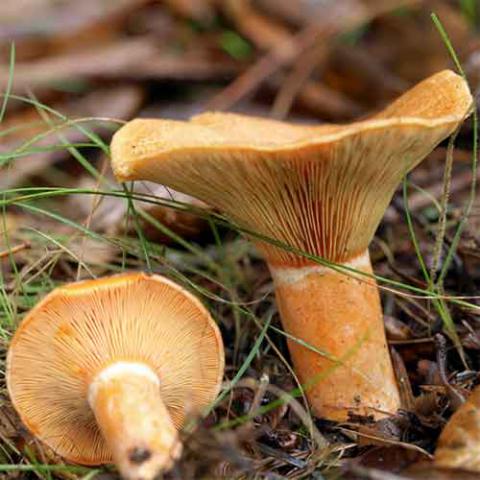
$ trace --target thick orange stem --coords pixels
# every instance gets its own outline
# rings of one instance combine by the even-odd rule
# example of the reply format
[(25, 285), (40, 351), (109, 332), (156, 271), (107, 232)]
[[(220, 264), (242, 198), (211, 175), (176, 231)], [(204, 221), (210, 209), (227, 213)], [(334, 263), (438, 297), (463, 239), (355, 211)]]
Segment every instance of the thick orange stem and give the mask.
[(178, 440), (178, 434), (160, 394), (160, 383), (155, 373), (145, 364), (129, 362), (118, 362), (109, 366), (99, 373), (90, 386), (89, 401), (104, 437), (112, 452), (113, 458), (123, 478), (130, 480), (150, 480), (156, 477), (160, 471), (168, 469), (181, 451), (181, 445)]
[[(287, 268), (271, 267), (276, 289), (277, 302), (285, 332), (325, 354), (320, 354), (290, 338), (288, 344), (297, 375), (305, 389), (314, 413), (318, 416), (342, 422), (348, 418), (349, 412), (379, 418), (396, 412), (400, 405), (399, 393), (388, 350), (378, 289), (375, 279), (348, 272), (342, 273), (323, 266), (310, 266), (299, 268)], [(369, 257), (367, 253), (346, 264), (357, 270), (372, 273)]]

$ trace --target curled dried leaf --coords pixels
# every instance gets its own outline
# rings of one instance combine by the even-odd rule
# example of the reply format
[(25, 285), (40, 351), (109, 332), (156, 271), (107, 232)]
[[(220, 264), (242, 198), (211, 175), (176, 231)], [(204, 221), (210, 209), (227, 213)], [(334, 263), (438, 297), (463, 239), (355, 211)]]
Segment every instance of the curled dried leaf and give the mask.
[(439, 439), (437, 449), (435, 453), (435, 462), (438, 466), (450, 468), (460, 468), (480, 473), (480, 389), (478, 386), (472, 393), (467, 400), (454, 414), (442, 432)]

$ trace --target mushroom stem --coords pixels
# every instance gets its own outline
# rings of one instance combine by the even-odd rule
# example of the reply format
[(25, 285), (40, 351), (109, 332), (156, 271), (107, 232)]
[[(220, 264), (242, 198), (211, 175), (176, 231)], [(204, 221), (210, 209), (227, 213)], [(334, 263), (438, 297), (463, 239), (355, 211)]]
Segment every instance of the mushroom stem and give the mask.
[(181, 450), (176, 429), (160, 394), (160, 381), (156, 373), (147, 364), (131, 362), (117, 362), (108, 366), (96, 375), (89, 387), (89, 402), (104, 437), (112, 452), (113, 458), (122, 476), (127, 480), (151, 480), (162, 470), (168, 469)]
[[(298, 375), (316, 415), (334, 420), (343, 421), (348, 418), (348, 411), (380, 418), (395, 412), (400, 406), (400, 399), (387, 345), (377, 284), (374, 279), (349, 272), (343, 273), (325, 266), (316, 265), (298, 268), (284, 268), (270, 265), (275, 284), (277, 302), (285, 330), (289, 335), (326, 354), (320, 354), (292, 339), (288, 340), (289, 348)], [(369, 255), (368, 251), (344, 264), (361, 272), (372, 273)]]

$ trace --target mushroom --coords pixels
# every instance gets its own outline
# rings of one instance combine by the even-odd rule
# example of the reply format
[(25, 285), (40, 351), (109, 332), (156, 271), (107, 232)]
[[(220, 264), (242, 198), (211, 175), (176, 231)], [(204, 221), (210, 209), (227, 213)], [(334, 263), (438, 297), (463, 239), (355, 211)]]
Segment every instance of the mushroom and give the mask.
[[(113, 137), (111, 148), (113, 170), (119, 181), (136, 180), (154, 181), (195, 196), (225, 213), (254, 239), (268, 262), (274, 281), (278, 306), (295, 369), (316, 414), (333, 420), (345, 420), (351, 411), (377, 418), (396, 412), (401, 403), (386, 341), (378, 288), (372, 274), (368, 246), (391, 198), (403, 176), (414, 167), (440, 142), (455, 130), (472, 108), (472, 98), (465, 80), (451, 71), (441, 71), (418, 84), (378, 114), (366, 120), (346, 125), (307, 126), (227, 113), (205, 113), (185, 122), (156, 119), (136, 119), (123, 126)], [(337, 267), (314, 260), (312, 256), (321, 257)], [(278, 242), (291, 247), (282, 249)], [(265, 236), (278, 243), (267, 242)]]
[(220, 387), (224, 364), (223, 346), (218, 328), (200, 301), (176, 284), (161, 276), (133, 273), (80, 282), (57, 288), (30, 311), (15, 333), (8, 352), (6, 377), (10, 397), (24, 424), (33, 434), (66, 460), (78, 464), (95, 465), (115, 462), (123, 477), (129, 480), (146, 480), (154, 478), (160, 470), (168, 469), (181, 452), (178, 430), (184, 423), (187, 414), (198, 414), (217, 396)]

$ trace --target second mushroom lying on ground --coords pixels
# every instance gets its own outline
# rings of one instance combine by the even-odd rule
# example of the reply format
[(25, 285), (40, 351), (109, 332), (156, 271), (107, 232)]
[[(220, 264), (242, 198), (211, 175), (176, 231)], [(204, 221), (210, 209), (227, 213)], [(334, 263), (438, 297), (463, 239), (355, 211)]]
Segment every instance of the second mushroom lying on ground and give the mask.
[[(368, 120), (346, 125), (304, 126), (233, 114), (207, 113), (193, 118), (188, 122), (146, 119), (133, 120), (115, 134), (111, 147), (113, 170), (120, 181), (144, 179), (157, 182), (195, 196), (227, 214), (241, 227), (308, 253), (368, 274), (372, 273), (368, 251), (368, 246), (391, 198), (403, 176), (423, 159), (437, 144), (455, 130), (472, 108), (472, 98), (465, 80), (450, 71), (442, 71), (417, 85), (380, 113)], [(327, 268), (296, 253), (257, 239), (257, 244), (267, 259), (276, 287), (276, 296), (284, 327), (290, 336), (289, 347), (296, 370), (317, 415), (343, 421), (350, 411), (379, 417), (396, 411), (399, 406), (399, 395), (387, 347), (377, 285), (373, 278)]]
[(126, 274), (97, 280), (81, 282), (56, 289), (34, 308), (23, 321), (12, 340), (7, 359), (7, 384), (12, 401), (26, 427), (61, 456), (71, 462), (92, 465), (115, 462), (124, 478), (130, 480), (151, 480), (162, 470), (168, 469), (181, 451), (178, 432), (188, 414), (197, 414), (215, 398), (219, 390), (223, 373), (223, 346), (218, 328), (201, 302), (179, 286), (160, 276), (140, 274)]

